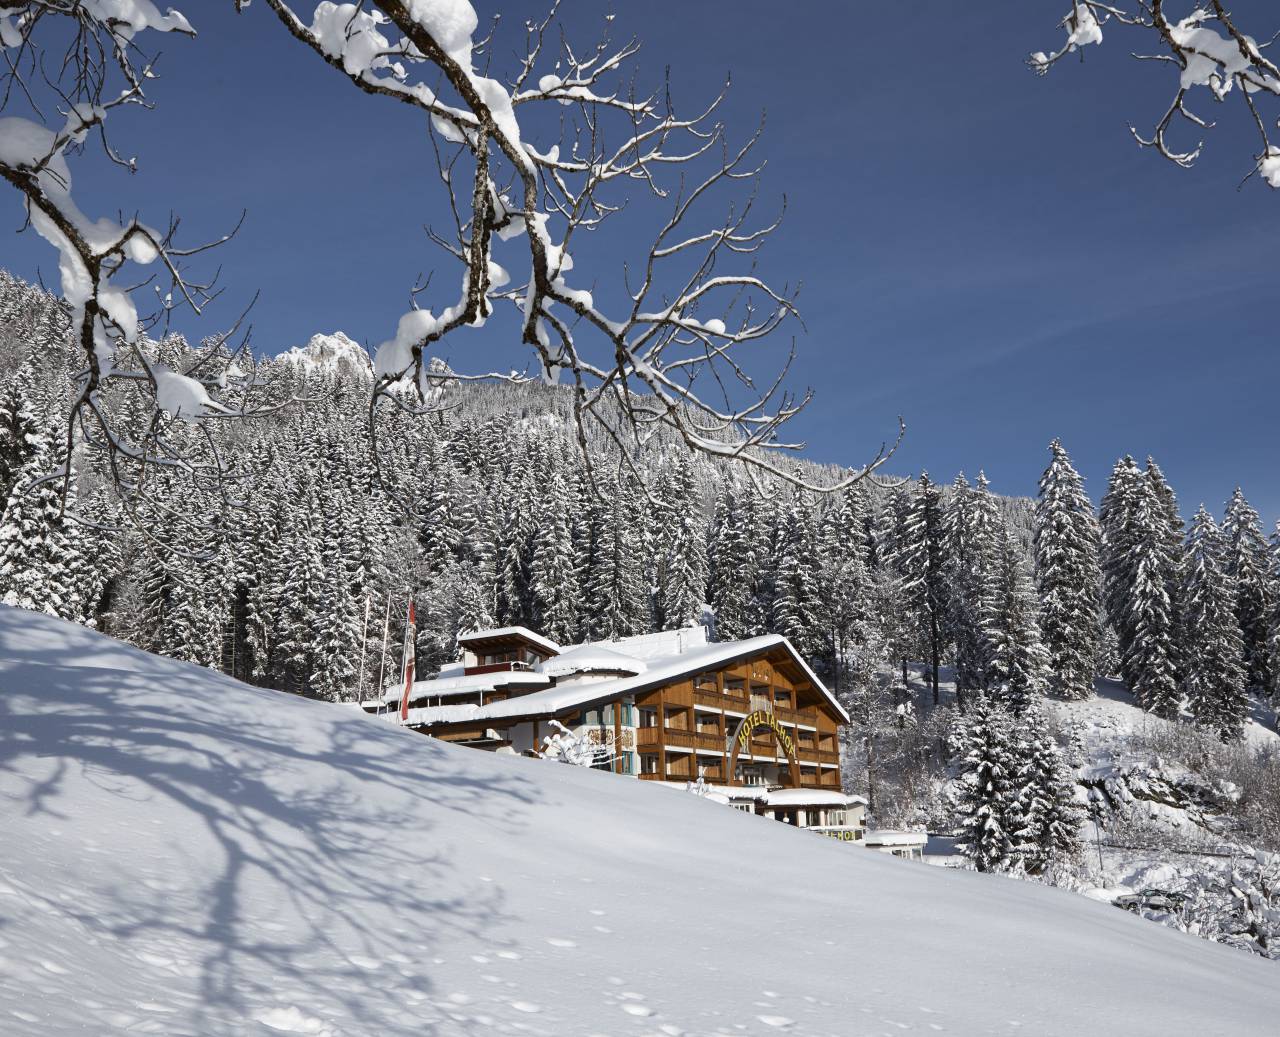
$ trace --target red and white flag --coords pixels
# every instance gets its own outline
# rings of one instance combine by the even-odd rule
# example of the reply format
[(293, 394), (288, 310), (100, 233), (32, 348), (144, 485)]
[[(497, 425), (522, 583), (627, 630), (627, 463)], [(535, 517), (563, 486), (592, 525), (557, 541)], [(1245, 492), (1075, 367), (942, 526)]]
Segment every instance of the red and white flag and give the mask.
[(403, 657), (404, 688), (400, 713), (402, 722), (407, 719), (412, 688), (415, 665), (415, 612), (413, 600), (409, 601)]

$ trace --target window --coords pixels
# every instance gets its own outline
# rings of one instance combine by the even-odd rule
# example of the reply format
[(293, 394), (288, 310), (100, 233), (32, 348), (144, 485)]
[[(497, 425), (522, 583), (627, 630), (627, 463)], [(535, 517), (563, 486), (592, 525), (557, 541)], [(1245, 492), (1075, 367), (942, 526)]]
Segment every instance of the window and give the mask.
[(745, 681), (740, 678), (725, 678), (724, 687), (726, 693), (740, 698), (745, 689)]
[(582, 716), (583, 718), (582, 723), (587, 726), (600, 726), (601, 722), (601, 715), (598, 709), (584, 710)]
[(604, 707), (602, 715), (602, 724), (611, 728), (614, 724), (614, 710), (612, 702)]
[(719, 717), (715, 714), (700, 713), (696, 713), (698, 732), (714, 734), (720, 731)]
[(636, 727), (635, 708), (633, 702), (627, 701), (622, 704), (622, 710), (621, 725), (627, 727)]
[(790, 694), (787, 690), (781, 689), (775, 689), (773, 695), (774, 703), (786, 707), (790, 705)]
[(622, 773), (628, 775), (637, 774), (636, 767), (635, 753), (628, 751), (623, 751), (622, 756), (623, 765)]
[(718, 690), (716, 675), (713, 673), (702, 673), (695, 676), (694, 681), (695, 689), (714, 692)]
[(650, 708), (640, 708), (637, 710), (639, 722), (638, 726), (642, 728), (654, 728), (658, 726), (657, 719), (657, 710)]
[(658, 756), (655, 754), (640, 754), (640, 774), (655, 775), (658, 773)]

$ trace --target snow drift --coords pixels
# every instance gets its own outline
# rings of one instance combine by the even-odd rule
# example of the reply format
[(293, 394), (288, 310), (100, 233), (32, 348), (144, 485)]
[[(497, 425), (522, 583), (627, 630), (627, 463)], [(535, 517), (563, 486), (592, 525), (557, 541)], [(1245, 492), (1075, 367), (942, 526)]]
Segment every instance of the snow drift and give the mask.
[(0, 1032), (16, 1034), (319, 1035), (753, 1033), (1269, 1034), (1274, 1032), (1274, 965), (1140, 920), (1106, 905), (1029, 883), (913, 865), (735, 812), (687, 794), (597, 772), (449, 747), (342, 707), (291, 698), (139, 651), (56, 619), (0, 607)]

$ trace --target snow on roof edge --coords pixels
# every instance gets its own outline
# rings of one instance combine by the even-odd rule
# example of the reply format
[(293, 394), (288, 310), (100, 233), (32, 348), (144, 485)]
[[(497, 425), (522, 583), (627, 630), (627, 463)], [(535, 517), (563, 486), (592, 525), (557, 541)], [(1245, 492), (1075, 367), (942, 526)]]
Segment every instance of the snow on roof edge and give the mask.
[(482, 705), (410, 708), (407, 723), (412, 726), (423, 726), (437, 723), (459, 723), (551, 715), (569, 709), (586, 707), (608, 701), (620, 695), (637, 693), (713, 666), (725, 665), (745, 656), (783, 646), (801, 667), (807, 677), (846, 723), (850, 722), (849, 715), (804, 660), (785, 636), (772, 633), (738, 641), (708, 644), (703, 648), (672, 657), (666, 665), (656, 666), (641, 674), (596, 683), (560, 685), (526, 695)]
[(465, 644), (475, 640), (481, 640), (507, 636), (522, 636), (538, 646), (548, 649), (554, 654), (558, 654), (561, 650), (559, 645), (547, 638), (523, 626), (511, 626), (474, 631), (466, 634), (460, 634), (457, 638), (458, 644)]

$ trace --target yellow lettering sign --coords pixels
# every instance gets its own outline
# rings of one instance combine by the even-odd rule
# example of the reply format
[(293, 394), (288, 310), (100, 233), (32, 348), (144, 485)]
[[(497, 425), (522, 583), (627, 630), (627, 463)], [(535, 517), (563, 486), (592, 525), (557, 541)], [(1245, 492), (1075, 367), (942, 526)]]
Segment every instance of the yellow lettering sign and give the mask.
[(773, 731), (779, 743), (789, 756), (795, 757), (795, 750), (791, 739), (782, 727), (773, 713), (763, 710), (756, 710), (749, 714), (742, 722), (737, 734), (739, 750), (747, 749), (751, 737), (755, 730), (764, 727)]

